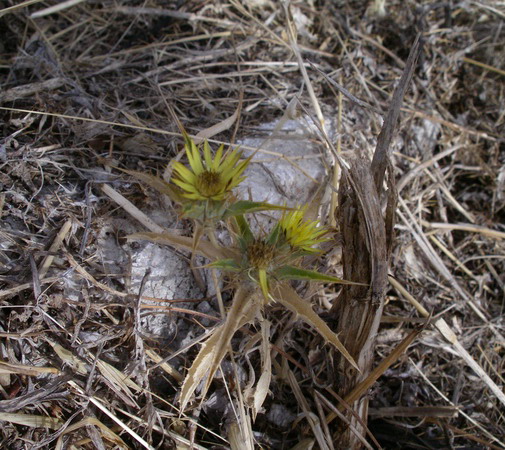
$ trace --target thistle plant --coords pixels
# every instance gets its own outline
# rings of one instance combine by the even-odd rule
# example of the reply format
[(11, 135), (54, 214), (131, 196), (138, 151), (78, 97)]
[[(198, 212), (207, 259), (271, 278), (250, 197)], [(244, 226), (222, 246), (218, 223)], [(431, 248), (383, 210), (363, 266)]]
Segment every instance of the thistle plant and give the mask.
[[(304, 257), (321, 251), (316, 247), (328, 239), (329, 230), (319, 225), (318, 221), (305, 218), (306, 210), (302, 208), (291, 209), (262, 202), (238, 200), (231, 191), (244, 179), (244, 172), (252, 158), (241, 159), (242, 154), (237, 148), (224, 154), (224, 147), (220, 146), (213, 157), (209, 143), (204, 142), (203, 151), (185, 134), (185, 149), (189, 166), (177, 161), (172, 162), (173, 174), (170, 184), (158, 178), (135, 172), (128, 172), (181, 204), (184, 215), (194, 220), (197, 226), (203, 224), (210, 241), (181, 236), (170, 233), (139, 233), (129, 236), (130, 239), (144, 239), (185, 249), (210, 259), (209, 268), (220, 269), (226, 273), (235, 293), (231, 306), (223, 322), (211, 332), (189, 370), (182, 387), (180, 402), (183, 411), (201, 380), (206, 380), (201, 395), (203, 399), (216, 371), (229, 349), (232, 337), (243, 325), (257, 321), (264, 325), (263, 315), (265, 306), (271, 302), (278, 302), (296, 314), (320, 333), (325, 340), (335, 346), (352, 365), (358, 367), (337, 336), (314, 311), (309, 302), (301, 298), (290, 285), (290, 279), (315, 282), (350, 283), (341, 279), (304, 267)], [(252, 232), (246, 215), (272, 209), (282, 210), (281, 216), (268, 233), (256, 235)], [(213, 236), (215, 229), (221, 226), (226, 227), (234, 244), (227, 247), (221, 246)], [(253, 406), (254, 416), (265, 399), (256, 397)], [(263, 357), (263, 363), (269, 365), (270, 358)], [(264, 367), (263, 373), (270, 373), (270, 367)], [(268, 335), (262, 330), (263, 337)]]

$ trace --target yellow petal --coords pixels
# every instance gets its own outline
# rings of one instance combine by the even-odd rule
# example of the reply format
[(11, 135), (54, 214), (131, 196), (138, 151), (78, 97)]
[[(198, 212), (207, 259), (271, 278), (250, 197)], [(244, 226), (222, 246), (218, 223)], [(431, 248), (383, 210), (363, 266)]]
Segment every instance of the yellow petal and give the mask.
[(196, 175), (198, 175), (203, 172), (203, 165), (201, 159), (200, 154), (197, 148), (191, 139), (188, 144), (190, 145), (186, 144), (186, 153), (191, 167)]
[(194, 173), (189, 170), (186, 166), (179, 162), (174, 162), (173, 165), (174, 170), (180, 178), (189, 183), (195, 183), (196, 179), (196, 177)]
[(193, 200), (205, 200), (206, 198), (201, 195), (202, 194), (196, 193), (183, 193), (182, 195), (186, 198)]
[(207, 168), (208, 169), (212, 169), (213, 165), (213, 163), (211, 155), (210, 147), (207, 140), (205, 140), (203, 145), (204, 151), (204, 156)]
[(187, 183), (181, 180), (175, 179), (173, 179), (172, 182), (180, 187), (185, 191), (187, 192), (198, 193), (198, 191), (194, 185)]
[(230, 190), (234, 188), (242, 182), (246, 177), (241, 177), (237, 178), (233, 178), (229, 184), (227, 188)]
[(220, 170), (221, 173), (224, 173), (231, 169), (237, 163), (240, 158), (241, 155), (239, 154), (237, 149), (235, 149), (231, 154), (227, 155), (222, 164), (219, 170)]
[[(235, 167), (229, 169), (222, 173), (222, 178), (224, 183), (229, 183), (231, 179), (232, 180), (238, 179), (248, 165), (249, 161), (244, 161), (240, 163), (240, 164)], [(239, 182), (235, 183), (235, 181), (232, 183), (236, 186)]]
[(221, 163), (222, 156), (224, 147), (224, 144), (221, 144), (216, 152), (216, 153), (213, 164), (212, 169), (213, 170), (217, 172), (219, 171), (219, 167)]
[(240, 163), (237, 167), (237, 174), (239, 175), (243, 173), (249, 164), (252, 158), (250, 157)]

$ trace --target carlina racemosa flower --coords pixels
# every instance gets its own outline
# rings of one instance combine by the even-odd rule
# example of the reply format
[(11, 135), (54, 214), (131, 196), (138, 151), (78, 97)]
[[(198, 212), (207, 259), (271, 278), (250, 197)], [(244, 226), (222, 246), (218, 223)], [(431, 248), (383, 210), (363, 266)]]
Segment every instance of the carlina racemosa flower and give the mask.
[(220, 145), (213, 159), (208, 141), (203, 142), (203, 161), (200, 152), (200, 150), (188, 136), (185, 136), (185, 148), (190, 167), (189, 168), (179, 162), (173, 162), (174, 175), (171, 181), (182, 189), (182, 195), (189, 200), (209, 200), (220, 201), (224, 200), (234, 187), (236, 187), (245, 177), (241, 176), (252, 158), (250, 157), (241, 161), (242, 152), (237, 148), (223, 156), (224, 145)]
[(329, 230), (320, 226), (318, 221), (308, 220), (304, 220), (305, 208), (299, 208), (295, 210), (283, 213), (278, 225), (287, 243), (294, 249), (309, 253), (317, 253), (319, 250), (313, 246), (328, 240), (322, 236)]

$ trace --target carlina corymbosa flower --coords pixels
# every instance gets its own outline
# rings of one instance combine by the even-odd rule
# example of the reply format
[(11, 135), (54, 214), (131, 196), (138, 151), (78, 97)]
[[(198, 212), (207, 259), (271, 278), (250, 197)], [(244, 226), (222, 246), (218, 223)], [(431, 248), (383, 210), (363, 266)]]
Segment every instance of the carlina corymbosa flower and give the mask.
[(241, 176), (252, 158), (250, 157), (241, 161), (242, 152), (236, 148), (232, 151), (223, 157), (223, 153), (224, 145), (221, 145), (216, 152), (214, 158), (212, 158), (210, 147), (206, 140), (203, 144), (203, 153), (204, 159), (201, 158), (200, 150), (188, 136), (185, 136), (185, 148), (190, 167), (189, 168), (179, 162), (173, 162), (174, 176), (171, 181), (181, 188), (183, 197), (192, 200), (207, 200), (222, 201), (245, 177)]
[(286, 242), (295, 250), (299, 250), (308, 253), (316, 253), (320, 251), (314, 246), (328, 239), (323, 237), (329, 230), (320, 226), (318, 221), (308, 220), (304, 220), (305, 208), (299, 208), (293, 211), (284, 212), (281, 217), (278, 224)]

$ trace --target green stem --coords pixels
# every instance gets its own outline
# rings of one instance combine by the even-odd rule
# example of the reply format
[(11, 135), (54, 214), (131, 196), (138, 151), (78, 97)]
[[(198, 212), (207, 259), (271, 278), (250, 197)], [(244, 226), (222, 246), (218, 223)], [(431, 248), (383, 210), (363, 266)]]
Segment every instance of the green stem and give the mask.
[[(221, 316), (225, 319), (225, 311), (224, 304), (219, 286), (219, 282), (217, 273), (217, 269), (211, 269), (211, 274), (216, 291), (216, 295)], [(210, 241), (217, 250), (221, 247), (218, 242), (213, 229), (207, 228), (206, 233)]]

